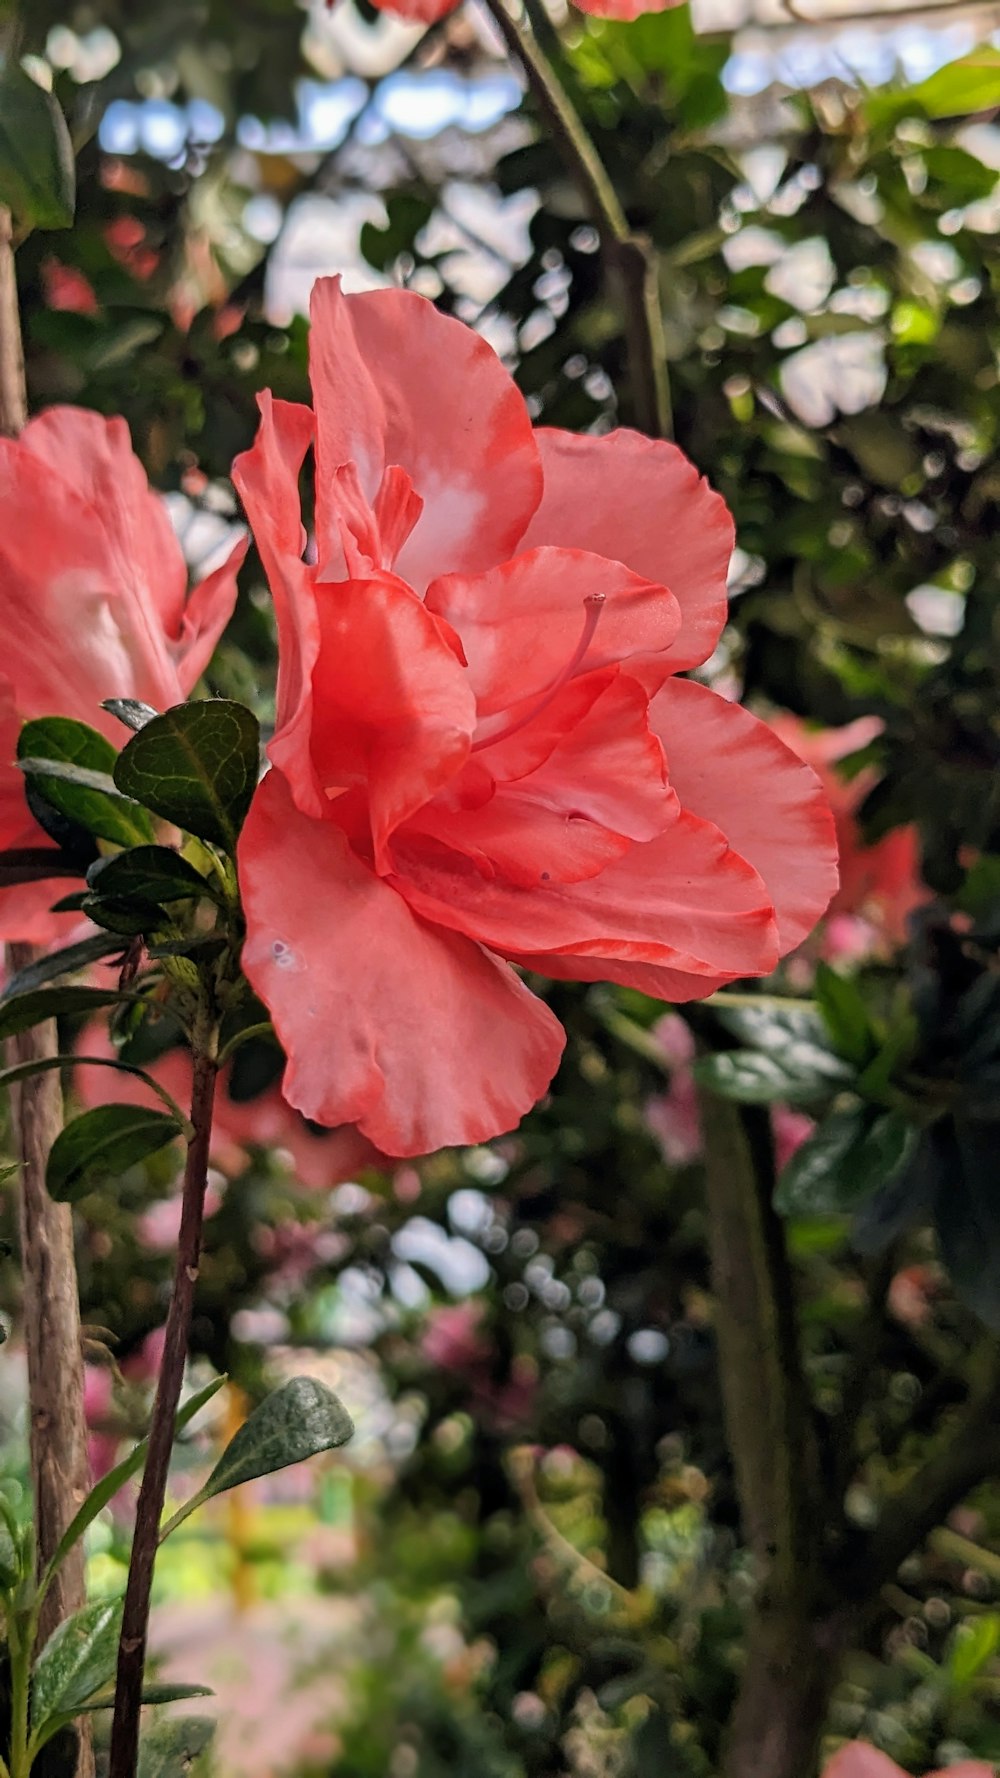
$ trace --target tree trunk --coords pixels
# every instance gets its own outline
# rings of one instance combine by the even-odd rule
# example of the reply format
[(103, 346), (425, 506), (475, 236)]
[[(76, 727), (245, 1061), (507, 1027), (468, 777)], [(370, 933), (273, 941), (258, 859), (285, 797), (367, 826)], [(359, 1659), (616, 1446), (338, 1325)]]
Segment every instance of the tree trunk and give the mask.
[(850, 1639), (850, 1625), (845, 1613), (812, 1620), (772, 1614), (763, 1600), (750, 1627), (747, 1659), (734, 1712), (728, 1729), (721, 1778), (813, 1778), (818, 1748), (844, 1652)]

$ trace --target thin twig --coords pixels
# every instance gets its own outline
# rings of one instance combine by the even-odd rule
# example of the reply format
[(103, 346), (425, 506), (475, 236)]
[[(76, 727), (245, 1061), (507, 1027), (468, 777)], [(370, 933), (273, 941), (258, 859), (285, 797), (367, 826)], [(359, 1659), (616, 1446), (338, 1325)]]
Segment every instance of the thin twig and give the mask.
[(138, 1756), (140, 1715), (153, 1575), (173, 1441), (176, 1411), (183, 1381), (198, 1271), (217, 1067), (215, 1031), (208, 1040), (193, 1042), (192, 1127), (185, 1168), (177, 1259), (165, 1333), (164, 1348), (150, 1428), (148, 1452), (139, 1494), (120, 1639), (108, 1778), (134, 1778)]
[(513, 56), (522, 67), (532, 93), (568, 169), (578, 187), (600, 237), (606, 263), (619, 292), (629, 366), (634, 417), (639, 428), (652, 436), (670, 438), (673, 430), (667, 361), (655, 253), (651, 242), (633, 232), (609, 176), (581, 118), (526, 18), (515, 17), (504, 0), (486, 0), (486, 5)]

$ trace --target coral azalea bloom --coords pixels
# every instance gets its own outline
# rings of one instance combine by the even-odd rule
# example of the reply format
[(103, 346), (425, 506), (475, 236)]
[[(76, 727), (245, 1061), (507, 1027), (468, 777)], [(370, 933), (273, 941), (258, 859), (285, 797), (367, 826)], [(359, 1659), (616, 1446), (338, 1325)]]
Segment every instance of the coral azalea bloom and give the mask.
[[(865, 1743), (855, 1741), (840, 1748), (825, 1768), (821, 1778), (908, 1778), (908, 1774), (885, 1754)], [(929, 1774), (929, 1778), (994, 1778), (994, 1766), (980, 1761), (965, 1761), (941, 1771)]]
[[(279, 629), (278, 711), (269, 772), (257, 790), (238, 858), (248, 926), (244, 968), (271, 1013), (288, 1058), (285, 1095), (313, 1121), (354, 1124), (385, 1153), (407, 1156), (509, 1130), (546, 1089), (563, 1047), (560, 1025), (508, 964), (567, 979), (616, 981), (671, 1001), (697, 998), (738, 977), (766, 973), (811, 930), (837, 883), (831, 818), (815, 775), (749, 713), (677, 674), (709, 656), (722, 628), (733, 529), (725, 506), (675, 447), (622, 430), (600, 438), (532, 428), (524, 401), (493, 352), (477, 335), (410, 292), (344, 295), (338, 280), (314, 287), (310, 352), (315, 411), (264, 397), (258, 440), (233, 468), (274, 595)], [(306, 561), (297, 485), (309, 449), (315, 461), (315, 542)]]
[[(224, 564), (189, 593), (185, 561), (163, 502), (150, 489), (124, 421), (69, 407), (53, 407), (31, 420), (17, 439), (0, 439), (0, 628), (5, 644), (0, 670), (0, 850), (45, 845), (47, 839), (26, 809), (23, 777), (14, 764), (19, 730), (24, 720), (53, 714), (80, 719), (119, 741), (121, 725), (100, 708), (103, 700), (115, 697), (137, 698), (161, 710), (185, 699), (206, 667), (236, 600), (236, 573), (247, 547), (241, 539)], [(0, 938), (46, 943), (57, 935), (66, 919), (47, 912), (67, 886), (52, 879), (0, 891)]]
[[(684, 0), (574, 0), (574, 4), (585, 13), (597, 17), (630, 22), (645, 14), (670, 10), (682, 4)], [(414, 23), (433, 24), (457, 9), (461, 0), (373, 0), (376, 7)], [(327, 0), (328, 6), (332, 7), (336, 0)]]

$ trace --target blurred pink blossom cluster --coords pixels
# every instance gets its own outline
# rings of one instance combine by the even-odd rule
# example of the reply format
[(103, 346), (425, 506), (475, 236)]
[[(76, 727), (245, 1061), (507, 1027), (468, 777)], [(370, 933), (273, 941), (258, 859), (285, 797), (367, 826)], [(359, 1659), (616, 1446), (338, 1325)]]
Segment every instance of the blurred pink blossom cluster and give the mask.
[[(865, 1743), (855, 1741), (841, 1747), (824, 1769), (822, 1778), (909, 1778), (908, 1774), (886, 1754)], [(981, 1761), (964, 1761), (928, 1775), (928, 1778), (995, 1778), (995, 1769), (991, 1764)]]
[(433, 1366), (463, 1380), (469, 1387), (471, 1408), (499, 1428), (506, 1429), (523, 1424), (533, 1407), (537, 1389), (537, 1372), (532, 1360), (515, 1356), (506, 1378), (498, 1381), (493, 1372), (493, 1346), (484, 1322), (483, 1305), (472, 1299), (456, 1304), (436, 1306), (428, 1314), (420, 1342), (421, 1355)]

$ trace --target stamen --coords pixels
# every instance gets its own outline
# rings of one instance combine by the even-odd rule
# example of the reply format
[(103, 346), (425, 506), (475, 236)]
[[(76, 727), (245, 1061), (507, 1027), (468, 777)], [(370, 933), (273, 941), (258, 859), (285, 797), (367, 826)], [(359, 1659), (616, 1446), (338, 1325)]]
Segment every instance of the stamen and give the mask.
[(570, 660), (527, 712), (523, 713), (498, 730), (473, 742), (470, 752), (475, 752), (508, 738), (532, 721), (548, 707), (562, 688), (577, 671), (585, 657), (595, 634), (606, 599), (605, 593), (587, 595), (583, 602), (585, 615), (582, 633)]

